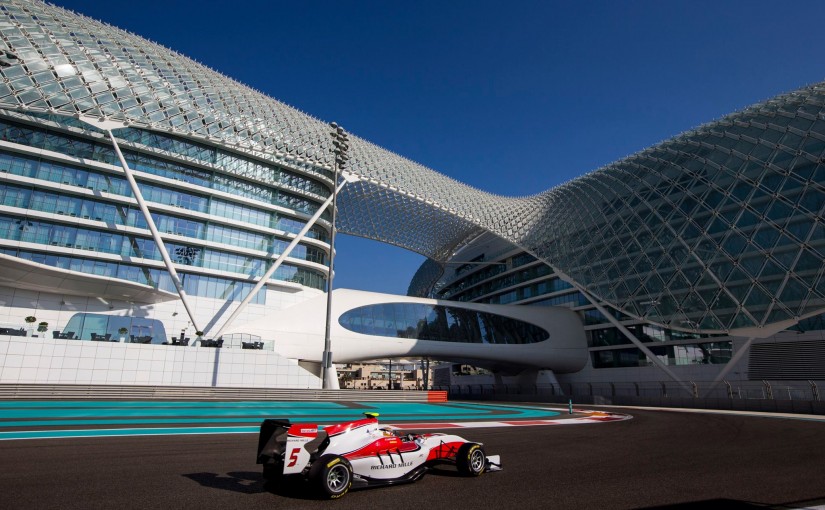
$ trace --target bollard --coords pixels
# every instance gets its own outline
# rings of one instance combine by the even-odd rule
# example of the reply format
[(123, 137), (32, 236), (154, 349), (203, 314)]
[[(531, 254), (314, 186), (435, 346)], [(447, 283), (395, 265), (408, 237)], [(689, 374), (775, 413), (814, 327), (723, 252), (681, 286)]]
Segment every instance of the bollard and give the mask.
[(569, 399), (569, 404), (568, 408), (569, 414), (573, 415), (573, 410), (572, 399)]

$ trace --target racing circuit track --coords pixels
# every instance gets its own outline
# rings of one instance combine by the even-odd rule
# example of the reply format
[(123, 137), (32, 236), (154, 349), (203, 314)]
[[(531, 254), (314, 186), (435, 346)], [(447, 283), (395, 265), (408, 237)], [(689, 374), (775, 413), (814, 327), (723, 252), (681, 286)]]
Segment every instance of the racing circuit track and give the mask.
[(634, 410), (632, 420), (576, 426), (544, 426), (466, 429), (459, 432), (465, 437), (485, 443), (488, 453), (501, 455), (505, 470), (475, 478), (460, 478), (450, 467), (432, 472), (415, 484), (352, 492), (337, 502), (313, 500), (299, 487), (271, 492), (264, 489), (255, 459), (256, 434), (73, 438), (0, 441), (0, 485), (3, 508), (122, 509), (126, 508), (267, 509), (333, 508), (337, 509), (480, 509), (707, 508), (711, 501), (726, 509), (815, 507), (825, 505), (825, 422), (802, 419)]

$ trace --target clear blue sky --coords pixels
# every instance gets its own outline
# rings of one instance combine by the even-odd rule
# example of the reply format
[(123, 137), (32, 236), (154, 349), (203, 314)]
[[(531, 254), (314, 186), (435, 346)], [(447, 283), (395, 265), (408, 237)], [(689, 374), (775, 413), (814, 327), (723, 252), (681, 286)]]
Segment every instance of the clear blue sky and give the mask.
[[(178, 51), (324, 121), (336, 121), (355, 134), (473, 186), (500, 194), (521, 196), (539, 192), (708, 121), (767, 98), (825, 79), (825, 1), (591, 1), (587, 2), (446, 0), (391, 1), (305, 0), (167, 1), (51, 0), (57, 4), (136, 33)], [(396, 248), (343, 235), (338, 238), (335, 286), (403, 294), (422, 257)]]

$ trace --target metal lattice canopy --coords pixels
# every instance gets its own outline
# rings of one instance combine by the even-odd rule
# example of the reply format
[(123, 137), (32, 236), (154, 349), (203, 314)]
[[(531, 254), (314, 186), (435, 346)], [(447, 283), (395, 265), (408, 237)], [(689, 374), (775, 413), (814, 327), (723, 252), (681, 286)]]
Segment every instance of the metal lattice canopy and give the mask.
[[(792, 321), (825, 311), (825, 223), (823, 217), (825, 202), (825, 84), (817, 84), (754, 106), (701, 127), (543, 193), (527, 198), (505, 198), (478, 190), (352, 136), (350, 170), (362, 179), (346, 188), (340, 200), (339, 230), (397, 245), (445, 262), (457, 248), (487, 230), (530, 252), (597, 297), (632, 316), (678, 328), (708, 331), (744, 331)], [(38, 1), (4, 1), (0, 7), (0, 109), (70, 115), (90, 115), (121, 121), (126, 125), (177, 134), (317, 171), (331, 166), (332, 141), (326, 124), (161, 46), (121, 30)]]

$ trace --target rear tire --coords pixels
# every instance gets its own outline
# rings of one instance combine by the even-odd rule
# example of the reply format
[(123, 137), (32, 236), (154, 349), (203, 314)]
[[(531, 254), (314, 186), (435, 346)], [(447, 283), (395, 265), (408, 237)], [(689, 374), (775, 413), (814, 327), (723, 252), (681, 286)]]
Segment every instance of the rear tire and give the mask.
[(352, 485), (352, 469), (351, 465), (347, 459), (338, 455), (328, 454), (322, 456), (313, 463), (310, 469), (309, 476), (309, 480), (312, 485), (319, 495), (325, 499), (336, 499), (341, 497), (347, 493)]
[(479, 476), (486, 470), (486, 455), (482, 446), (476, 443), (465, 443), (460, 447), (456, 457), (456, 466), (461, 475), (474, 477)]

